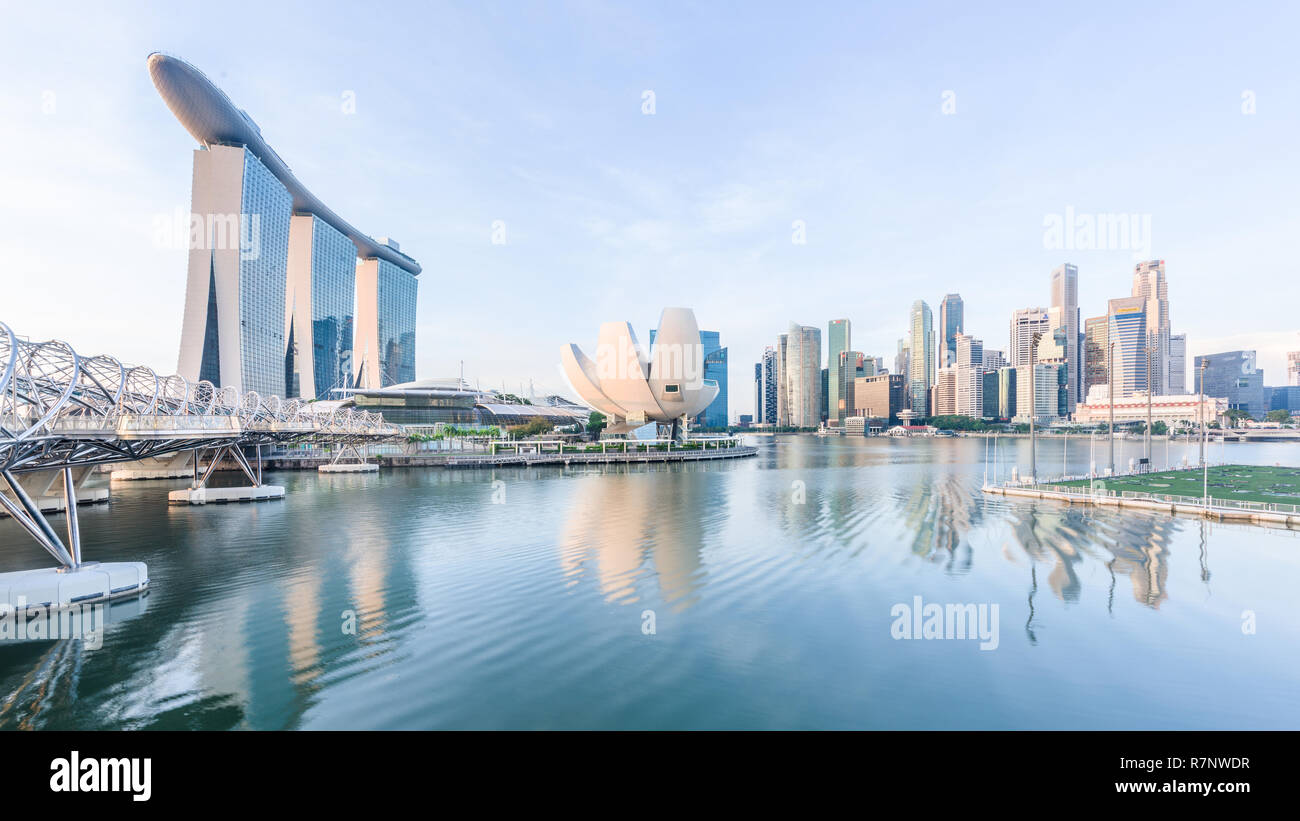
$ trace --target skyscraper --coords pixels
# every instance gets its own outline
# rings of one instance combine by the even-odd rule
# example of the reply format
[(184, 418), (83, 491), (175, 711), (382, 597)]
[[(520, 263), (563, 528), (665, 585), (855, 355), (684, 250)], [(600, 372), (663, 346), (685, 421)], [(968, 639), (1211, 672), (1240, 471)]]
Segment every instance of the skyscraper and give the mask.
[(754, 412), (751, 418), (755, 423), (761, 423), (765, 421), (763, 412), (764, 402), (764, 371), (763, 362), (761, 361), (754, 364)]
[(773, 425), (777, 424), (777, 393), (778, 361), (776, 348), (766, 347), (763, 356), (763, 398), (761, 408), (756, 408), (756, 420)]
[(203, 242), (191, 243), (178, 371), (186, 379), (278, 396), (286, 396), (286, 276), (293, 195), (253, 152), (244, 146), (212, 145), (194, 151), (192, 213), (210, 229)]
[(798, 427), (816, 427), (820, 424), (822, 371), (821, 332), (818, 327), (802, 326), (792, 322), (784, 336), (786, 349), (782, 369), (787, 397), (786, 401), (789, 417), (788, 425)]
[(791, 417), (789, 383), (789, 372), (787, 363), (790, 347), (790, 334), (784, 333), (778, 336), (775, 359), (777, 379), (777, 425), (781, 427), (787, 427), (791, 425)]
[(1084, 370), (1084, 381), (1082, 398), (1086, 401), (1089, 390), (1095, 386), (1103, 386), (1108, 384), (1108, 338), (1109, 316), (1104, 315), (1086, 319), (1084, 326), (1085, 345), (1083, 354)]
[(1292, 351), (1287, 354), (1287, 364), (1288, 386), (1300, 386), (1300, 351)]
[(325, 398), (329, 391), (355, 381), (369, 356), (368, 387), (414, 380), (416, 276), (422, 269), (393, 242), (375, 240), (350, 225), (308, 190), (263, 138), (260, 128), (198, 69), (174, 57), (156, 53), (147, 58), (151, 78), (168, 107), (201, 146), (194, 153), (191, 226), (203, 229), (191, 237), (178, 372), (186, 378), (271, 395)]
[(838, 410), (841, 406), (841, 386), (843, 382), (842, 375), (839, 371), (840, 355), (851, 348), (851, 322), (847, 319), (837, 319), (829, 321), (827, 338), (828, 344), (828, 354), (827, 365), (830, 370), (825, 400), (828, 410), (828, 421), (840, 421), (843, 417)]
[(1183, 395), (1187, 393), (1186, 387), (1187, 359), (1187, 339), (1186, 334), (1170, 335), (1168, 381), (1165, 392), (1169, 395)]
[[(355, 382), (359, 387), (376, 388), (413, 381), (415, 377), (415, 313), (417, 280), (414, 274), (386, 259), (371, 257), (363, 259), (357, 269), (357, 331), (355, 344), (357, 363)], [(382, 239), (383, 244), (399, 252), (397, 242)]]
[(854, 351), (845, 351), (840, 353), (834, 373), (839, 382), (837, 393), (838, 397), (838, 405), (831, 408), (831, 418), (842, 424), (845, 418), (854, 415), (853, 389), (857, 378), (874, 374), (874, 361), (868, 365), (868, 360), (862, 352)]
[(954, 351), (954, 359), (951, 365), (958, 367), (971, 367), (982, 368), (984, 363), (984, 350), (982, 341), (968, 334), (960, 333), (956, 335), (956, 345)]
[(356, 247), (346, 236), (315, 215), (305, 214), (292, 216), (289, 236), (286, 338), (289, 342), (286, 369), (286, 395), (312, 399), (330, 399), (332, 389), (353, 387), (354, 300), (356, 273)]
[(1145, 303), (1144, 310), (1146, 321), (1145, 332), (1151, 349), (1153, 390), (1157, 394), (1168, 394), (1171, 325), (1165, 265), (1163, 259), (1138, 263), (1135, 267), (1132, 288), (1132, 297), (1142, 299)]
[(912, 409), (919, 414), (927, 414), (929, 407), (928, 397), (935, 380), (935, 357), (936, 353), (933, 324), (933, 317), (930, 307), (922, 300), (915, 300), (910, 313), (909, 364), (908, 380)]
[(960, 295), (954, 293), (945, 295), (940, 304), (939, 323), (939, 330), (942, 335), (940, 356), (936, 363), (936, 367), (945, 367), (955, 363), (957, 354), (956, 336), (964, 332), (964, 303)]
[(1017, 309), (1013, 314), (1010, 325), (1008, 357), (1012, 366), (1023, 367), (1032, 363), (1036, 356), (1034, 336), (1045, 334), (1050, 330), (1050, 312), (1043, 308)]
[(695, 423), (703, 427), (716, 428), (726, 428), (729, 421), (728, 390), (728, 349), (720, 344), (720, 332), (701, 330), (700, 335), (704, 358), (703, 366), (705, 379), (715, 380), (719, 386), (719, 393), (713, 400), (696, 418)]
[(1081, 357), (1079, 349), (1080, 315), (1078, 304), (1078, 275), (1077, 266), (1066, 263), (1052, 270), (1051, 279), (1051, 308), (1060, 309), (1060, 319), (1066, 332), (1067, 393), (1067, 411), (1072, 414), (1075, 404), (1079, 401), (1082, 381)]
[[(1108, 349), (1112, 351), (1108, 361), (1111, 372), (1108, 379), (1114, 384), (1114, 400), (1148, 392), (1148, 318), (1146, 312), (1149, 302), (1144, 298), (1136, 296), (1109, 300), (1107, 339)], [(1151, 368), (1154, 373), (1154, 361)]]

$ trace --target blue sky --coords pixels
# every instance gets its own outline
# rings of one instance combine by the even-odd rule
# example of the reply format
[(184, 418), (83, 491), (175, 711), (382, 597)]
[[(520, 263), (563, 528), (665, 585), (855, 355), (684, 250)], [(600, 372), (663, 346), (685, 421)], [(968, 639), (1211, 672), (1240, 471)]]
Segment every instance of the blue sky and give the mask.
[[(1003, 349), (1012, 309), (1047, 304), (1050, 268), (1066, 260), (1079, 265), (1082, 315), (1103, 314), (1107, 298), (1128, 295), (1134, 251), (1045, 248), (1044, 221), (1050, 214), (1150, 215), (1153, 257), (1167, 260), (1174, 331), (1188, 333), (1190, 354), (1243, 347), (1258, 349), (1268, 384), (1283, 384), (1283, 352), (1300, 347), (1297, 305), (1299, 74), (1293, 39), (1300, 12), (1290, 3), (1006, 5), (996, 12), (972, 4), (468, 3), (350, 8), (347, 4), (137, 4), (130, 15), (101, 3), (54, 12), (6, 1), (0, 52), (0, 256), (6, 261), (0, 319), (27, 336), (65, 338), (81, 349), (174, 371), (184, 295), (186, 249), (158, 246), (155, 220), (189, 207), (192, 141), (151, 87), (144, 59), (158, 49), (194, 62), (257, 121), (268, 140), (311, 189), (364, 232), (394, 237), (421, 262), (417, 367), (420, 377), (465, 373), (488, 387), (564, 389), (556, 364), (561, 343), (593, 346), (600, 321), (628, 319), (645, 342), (662, 306), (686, 305), (730, 347), (732, 414), (751, 411), (753, 363), (790, 321), (823, 326), (833, 317), (852, 319), (854, 348), (891, 359), (912, 301), (962, 293), (968, 331)], [(791, 242), (794, 221), (806, 224), (807, 244)], [(506, 244), (490, 242), (496, 220), (505, 224)], [(655, 114), (641, 113), (646, 90), (655, 92)], [(343, 113), (344, 92), (355, 94), (355, 114)]]

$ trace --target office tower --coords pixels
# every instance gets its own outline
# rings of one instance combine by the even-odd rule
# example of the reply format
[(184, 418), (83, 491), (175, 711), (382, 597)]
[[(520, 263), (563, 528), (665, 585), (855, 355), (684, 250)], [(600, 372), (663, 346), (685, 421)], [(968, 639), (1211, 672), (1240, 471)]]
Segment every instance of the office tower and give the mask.
[(929, 405), (928, 397), (935, 378), (935, 358), (936, 350), (934, 340), (933, 315), (928, 305), (922, 300), (916, 300), (913, 304), (910, 315), (909, 356), (909, 391), (913, 410), (920, 414), (926, 413)]
[(1078, 343), (1080, 328), (1080, 313), (1078, 305), (1078, 275), (1077, 266), (1066, 263), (1052, 270), (1051, 279), (1051, 308), (1060, 310), (1060, 319), (1066, 332), (1066, 361), (1068, 369), (1068, 391), (1067, 406), (1068, 412), (1073, 412), (1074, 405), (1080, 400), (1080, 389), (1082, 377), (1081, 361)]
[[(1038, 363), (1016, 369), (1016, 418), (1027, 422), (1032, 407), (1036, 422), (1048, 423), (1065, 414), (1065, 399), (1068, 376), (1068, 370), (1064, 362), (1054, 363)], [(1031, 386), (1033, 391), (1033, 402), (1030, 396)]]
[(776, 351), (777, 395), (777, 426), (786, 427), (790, 426), (791, 413), (789, 402), (790, 395), (789, 388), (789, 374), (787, 364), (787, 359), (789, 355), (789, 342), (790, 334), (779, 334)]
[(997, 370), (1007, 365), (1008, 363), (1002, 351), (990, 349), (984, 349), (982, 363), (985, 370)]
[[(358, 362), (355, 380), (358, 386), (372, 389), (413, 381), (415, 372), (414, 355), (417, 280), (415, 275), (386, 259), (372, 257), (363, 259), (356, 272), (357, 294), (355, 356)], [(394, 241), (382, 240), (395, 251), (400, 250)]]
[(1170, 335), (1168, 377), (1168, 381), (1165, 393), (1169, 395), (1182, 395), (1187, 393), (1186, 387), (1187, 355), (1187, 339), (1186, 334)]
[(1287, 384), (1290, 386), (1300, 386), (1300, 351), (1292, 351), (1287, 354), (1287, 368), (1288, 380)]
[(981, 375), (982, 411), (980, 416), (985, 419), (996, 419), (999, 415), (999, 393), (1000, 375), (997, 369), (987, 370)]
[(856, 415), (854, 411), (853, 388), (856, 379), (868, 375), (868, 360), (863, 353), (855, 351), (843, 351), (837, 358), (835, 372), (838, 383), (836, 390), (838, 406), (831, 408), (830, 419), (842, 424), (845, 418)]
[(716, 381), (719, 387), (719, 393), (714, 399), (696, 418), (695, 423), (700, 426), (711, 428), (726, 428), (729, 421), (728, 394), (728, 348), (721, 346), (719, 332), (700, 330), (700, 336), (704, 356), (703, 365), (703, 379)]
[(978, 419), (984, 417), (984, 372), (982, 367), (959, 367), (954, 369), (955, 383), (955, 413)]
[[(1108, 314), (1107, 345), (1111, 354), (1108, 360), (1114, 387), (1114, 398), (1119, 399), (1148, 391), (1148, 359), (1150, 338), (1147, 333), (1148, 322), (1146, 312), (1149, 302), (1140, 296), (1108, 300)], [(1154, 373), (1154, 362), (1150, 362), (1151, 369)]]
[(305, 214), (291, 217), (288, 252), (288, 290), (286, 295), (288, 355), (285, 369), (286, 396), (308, 399), (333, 399), (332, 390), (353, 387), (354, 300), (356, 273), (356, 247), (348, 237), (315, 215)]
[(930, 412), (932, 416), (947, 416), (957, 414), (957, 377), (958, 369), (954, 367), (944, 367), (938, 369), (931, 393), (932, 405)]
[(955, 338), (955, 345), (953, 361), (949, 364), (958, 367), (969, 367), (982, 368), (984, 363), (983, 341), (965, 333), (958, 333)]
[(841, 386), (844, 380), (838, 370), (840, 354), (851, 349), (851, 322), (847, 319), (837, 319), (829, 321), (827, 334), (828, 348), (827, 365), (831, 372), (829, 375), (825, 400), (827, 407), (827, 419), (832, 420), (843, 420), (838, 410), (841, 406)]
[(1146, 322), (1145, 332), (1148, 338), (1152, 357), (1152, 377), (1153, 389), (1156, 394), (1166, 394), (1169, 376), (1170, 336), (1171, 338), (1168, 292), (1164, 260), (1156, 260), (1139, 263), (1135, 267), (1132, 288), (1132, 297), (1141, 299), (1146, 303), (1144, 307)]
[(887, 426), (897, 424), (899, 412), (907, 406), (907, 382), (904, 374), (880, 374), (875, 376), (860, 377), (854, 380), (853, 396), (855, 415), (869, 419), (882, 419)]
[(792, 322), (785, 337), (786, 352), (782, 371), (784, 376), (786, 395), (786, 404), (790, 426), (801, 427), (817, 427), (820, 421), (822, 372), (821, 329), (810, 326), (802, 326)]
[(829, 417), (829, 409), (827, 404), (830, 376), (830, 368), (820, 368), (820, 375), (819, 409), (818, 413), (819, 423), (823, 423), (827, 421)]
[(894, 362), (894, 372), (906, 376), (910, 373), (910, 352), (906, 338), (899, 338), (897, 345), (897, 350)]
[(1043, 308), (1029, 308), (1016, 310), (1011, 318), (1008, 354), (1012, 367), (1024, 367), (1034, 361), (1035, 351), (1034, 336), (1047, 333), (1050, 329), (1050, 315), (1048, 310)]
[(939, 332), (942, 336), (940, 356), (936, 362), (936, 367), (945, 367), (956, 363), (957, 351), (956, 337), (964, 331), (964, 302), (959, 294), (947, 294), (940, 303), (939, 314)]
[(776, 349), (769, 346), (764, 351), (762, 364), (763, 370), (763, 397), (761, 409), (756, 408), (756, 419), (761, 422), (775, 425), (777, 421), (778, 357)]
[(874, 373), (878, 374), (882, 373), (886, 370), (883, 356), (878, 356), (871, 358), (874, 362)]
[[(414, 379), (415, 279), (421, 266), (391, 243), (376, 241), (347, 223), (308, 190), (263, 138), (260, 128), (199, 70), (177, 58), (155, 53), (147, 59), (150, 76), (169, 109), (202, 147), (194, 152), (191, 224), (203, 235), (191, 237), (178, 372), (186, 378), (281, 397), (296, 393), (315, 398), (355, 380), (360, 348), (369, 345), (377, 387), (381, 358), (392, 358), (395, 374)], [(371, 265), (367, 280), (355, 264), (358, 255)], [(352, 306), (352, 277), (356, 278), (357, 305)]]
[(998, 370), (998, 408), (997, 417), (1001, 419), (1013, 419), (1017, 414), (1017, 404), (1018, 392), (1017, 379), (1018, 369), (1013, 366), (1006, 366)]
[(1103, 315), (1086, 319), (1084, 326), (1084, 336), (1085, 340), (1083, 358), (1084, 369), (1083, 396), (1084, 400), (1093, 387), (1107, 385), (1108, 373), (1108, 338), (1109, 316)]
[[(1195, 357), (1193, 376), (1196, 394), (1203, 392), (1207, 397), (1226, 398), (1228, 409), (1244, 410), (1254, 418), (1261, 419), (1268, 409), (1264, 398), (1263, 371), (1256, 366), (1256, 352), (1239, 350)], [(1204, 362), (1205, 366), (1203, 389), (1201, 368)]]
[(763, 363), (761, 361), (754, 364), (754, 411), (752, 418), (761, 423), (763, 421), (764, 391)]

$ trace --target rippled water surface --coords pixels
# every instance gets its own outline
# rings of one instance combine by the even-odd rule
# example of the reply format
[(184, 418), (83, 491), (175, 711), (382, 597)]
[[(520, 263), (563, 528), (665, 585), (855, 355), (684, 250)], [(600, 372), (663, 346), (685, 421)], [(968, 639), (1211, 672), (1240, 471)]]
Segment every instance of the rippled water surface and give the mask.
[[(1295, 532), (990, 496), (978, 492), (985, 473), (1028, 461), (1028, 442), (1002, 440), (997, 465), (986, 465), (983, 439), (910, 440), (787, 437), (761, 440), (756, 459), (688, 465), (486, 471), (388, 470), (369, 476), (283, 472), (269, 477), (289, 490), (283, 502), (169, 508), (165, 493), (184, 481), (115, 485), (111, 504), (80, 510), (86, 559), (148, 561), (153, 586), (141, 614), (114, 619), (99, 650), (75, 641), (0, 644), (0, 727), (38, 728), (1300, 728), (1299, 537)], [(909, 641), (891, 637), (892, 606), (923, 602), (998, 604), (998, 647), (984, 652), (971, 640)], [(0, 571), (47, 565), (47, 557), (9, 520), (0, 520)], [(1040, 442), (1040, 474), (1087, 470), (1089, 442)], [(1295, 445), (1216, 445), (1212, 457), (1264, 464), (1300, 462)], [(1175, 443), (1168, 458), (1178, 462), (1188, 449)], [(1121, 464), (1141, 446), (1124, 443)], [(1251, 612), (1256, 632), (1242, 630)]]

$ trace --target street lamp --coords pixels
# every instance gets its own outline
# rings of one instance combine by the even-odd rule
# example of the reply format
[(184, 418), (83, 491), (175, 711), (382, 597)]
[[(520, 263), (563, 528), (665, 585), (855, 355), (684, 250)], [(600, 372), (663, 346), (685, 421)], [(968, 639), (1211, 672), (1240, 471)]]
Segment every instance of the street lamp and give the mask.
[(1208, 498), (1208, 462), (1206, 456), (1206, 449), (1207, 429), (1204, 417), (1205, 403), (1205, 388), (1204, 384), (1205, 372), (1209, 360), (1203, 357), (1201, 361), (1199, 379), (1200, 414), (1202, 431), (1201, 448), (1201, 461), (1203, 469), (1203, 505), (1207, 514), (1209, 509)]
[(1115, 476), (1114, 416), (1115, 393), (1114, 384), (1115, 362), (1114, 354), (1116, 342), (1112, 340), (1109, 344), (1108, 357), (1108, 371), (1109, 435), (1109, 475)]

